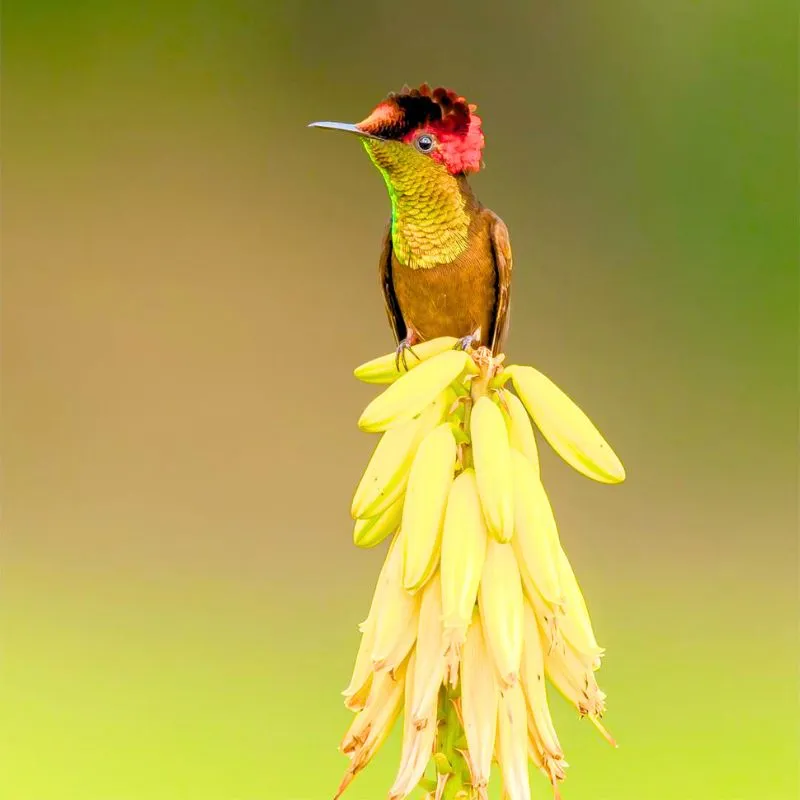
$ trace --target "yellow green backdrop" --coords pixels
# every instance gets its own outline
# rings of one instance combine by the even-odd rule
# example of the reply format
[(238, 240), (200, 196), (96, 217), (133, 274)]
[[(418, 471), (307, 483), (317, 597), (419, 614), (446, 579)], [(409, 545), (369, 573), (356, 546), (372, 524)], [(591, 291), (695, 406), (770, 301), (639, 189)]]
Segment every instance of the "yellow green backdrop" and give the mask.
[[(359, 120), (388, 90), (425, 80), (451, 85), (479, 105), (487, 139), (485, 171), (473, 180), (479, 195), (510, 227), (516, 270), (509, 358), (542, 368), (586, 410), (624, 460), (629, 478), (619, 487), (594, 486), (544, 451), (543, 469), (565, 541), (608, 654), (600, 675), (609, 697), (608, 725), (621, 744), (614, 752), (561, 702), (554, 703), (570, 765), (564, 800), (790, 800), (796, 792), (796, 394), (795, 21), (792, 3), (719, 0), (584, 3), (524, 2), (42, 2), (6, 2), (3, 23), (3, 531), (0, 594), (0, 796), (9, 800), (316, 800), (330, 797), (346, 764), (335, 748), (349, 718), (340, 699), (382, 554), (352, 547), (348, 501), (374, 441), (354, 425), (372, 390), (351, 378), (351, 367), (391, 347), (375, 273), (380, 238), (389, 208), (384, 187), (355, 140), (305, 129), (315, 119)], [(384, 797), (398, 755), (395, 740), (348, 792), (352, 800)], [(550, 792), (536, 776), (536, 797)]]

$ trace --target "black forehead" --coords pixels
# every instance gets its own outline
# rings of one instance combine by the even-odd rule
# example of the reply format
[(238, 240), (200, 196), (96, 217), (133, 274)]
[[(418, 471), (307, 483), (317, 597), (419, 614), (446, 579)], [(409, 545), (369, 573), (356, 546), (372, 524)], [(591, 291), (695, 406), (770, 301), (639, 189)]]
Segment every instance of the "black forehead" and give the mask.
[(418, 89), (409, 89), (405, 87), (401, 92), (390, 94), (387, 98), (397, 109), (397, 115), (382, 126), (381, 134), (389, 138), (401, 138), (411, 131), (428, 124), (438, 123), (454, 132), (468, 129), (470, 111), (466, 102), (451, 91), (440, 87), (432, 91), (426, 85)]

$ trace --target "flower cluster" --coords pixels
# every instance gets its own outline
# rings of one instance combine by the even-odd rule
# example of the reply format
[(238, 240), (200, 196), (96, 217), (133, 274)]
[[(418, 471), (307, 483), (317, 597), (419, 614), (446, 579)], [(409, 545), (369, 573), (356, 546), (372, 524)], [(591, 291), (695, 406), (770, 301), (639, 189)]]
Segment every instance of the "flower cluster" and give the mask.
[(470, 353), (454, 348), (455, 340), (445, 336), (416, 346), (408, 367), (388, 355), (362, 365), (354, 372), (361, 381), (390, 385), (367, 406), (358, 423), (363, 430), (382, 434), (353, 498), (354, 540), (359, 547), (372, 547), (392, 537), (367, 618), (361, 625), (361, 641), (345, 703), (356, 714), (340, 745), (350, 761), (336, 798), (371, 760), (403, 713), (403, 741), (400, 767), (388, 797), (399, 800), (421, 785), (431, 800), (485, 800), (491, 767), (497, 762), (509, 800), (529, 800), (528, 760), (546, 775), (557, 794), (567, 764), (550, 715), (545, 678), (613, 743), (600, 722), (606, 702), (594, 676), (604, 650), (597, 644), (584, 599), (560, 540), (554, 515), (541, 480), (534, 424), (559, 455), (583, 475), (603, 483), (619, 483), (626, 477), (621, 463), (587, 416), (547, 377), (530, 366), (503, 366), (503, 357), (493, 358), (484, 347)]

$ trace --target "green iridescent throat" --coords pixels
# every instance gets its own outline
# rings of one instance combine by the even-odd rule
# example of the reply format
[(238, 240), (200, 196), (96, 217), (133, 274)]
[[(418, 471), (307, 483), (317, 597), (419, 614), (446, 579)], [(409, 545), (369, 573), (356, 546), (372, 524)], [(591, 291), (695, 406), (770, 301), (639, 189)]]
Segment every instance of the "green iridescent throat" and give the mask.
[(362, 139), (365, 149), (384, 178), (392, 204), (392, 240), (394, 252), (399, 262), (412, 268), (428, 268), (454, 261), (468, 247), (468, 231), (470, 223), (467, 200), (456, 178), (442, 165), (406, 144), (390, 140)]

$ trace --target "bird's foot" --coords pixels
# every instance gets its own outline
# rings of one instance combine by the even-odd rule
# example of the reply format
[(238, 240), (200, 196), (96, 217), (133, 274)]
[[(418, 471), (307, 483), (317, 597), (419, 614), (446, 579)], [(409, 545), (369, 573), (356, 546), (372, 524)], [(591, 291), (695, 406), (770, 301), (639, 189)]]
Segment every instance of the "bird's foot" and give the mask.
[(401, 340), (396, 349), (395, 358), (395, 365), (398, 372), (400, 371), (400, 364), (402, 363), (404, 370), (408, 371), (407, 355), (408, 351), (418, 361), (422, 360), (413, 350), (412, 345), (416, 344), (418, 340), (416, 333), (410, 330), (405, 338)]
[(479, 328), (472, 333), (460, 338), (455, 344), (453, 349), (466, 351), (476, 345), (480, 341), (481, 333), (481, 329)]

